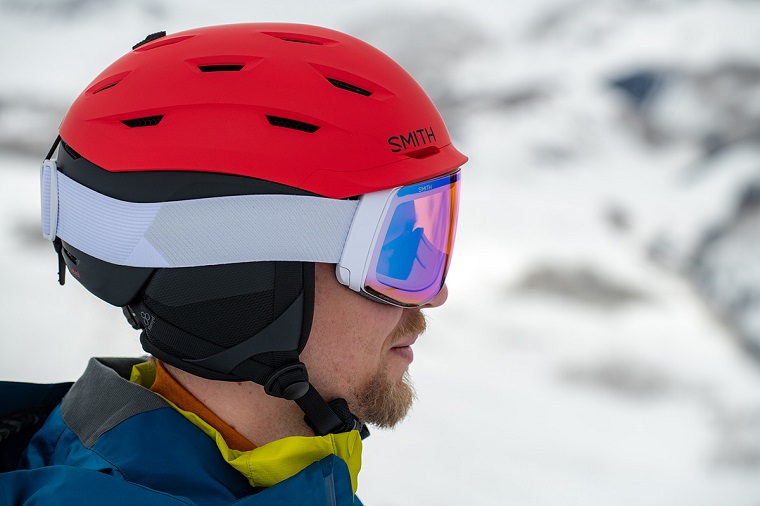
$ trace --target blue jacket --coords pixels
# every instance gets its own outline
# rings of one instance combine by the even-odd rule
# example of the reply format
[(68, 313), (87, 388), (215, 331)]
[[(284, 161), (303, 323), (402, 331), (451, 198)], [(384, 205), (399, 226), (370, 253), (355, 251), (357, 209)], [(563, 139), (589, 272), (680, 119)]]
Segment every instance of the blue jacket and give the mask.
[(210, 438), (158, 396), (127, 379), (136, 360), (126, 359), (92, 359), (82, 378), (74, 384), (40, 385), (0, 382), (0, 419), (9, 420), (44, 418), (45, 408), (66, 394), (28, 443), (24, 432), (0, 431), (0, 473), (0, 505), (101, 505), (115, 506), (162, 505), (217, 505), (260, 506), (272, 504), (325, 505), (361, 505), (353, 493), (348, 468), (341, 458), (331, 454), (290, 478), (266, 489), (253, 489), (245, 477), (225, 462), (215, 444)]

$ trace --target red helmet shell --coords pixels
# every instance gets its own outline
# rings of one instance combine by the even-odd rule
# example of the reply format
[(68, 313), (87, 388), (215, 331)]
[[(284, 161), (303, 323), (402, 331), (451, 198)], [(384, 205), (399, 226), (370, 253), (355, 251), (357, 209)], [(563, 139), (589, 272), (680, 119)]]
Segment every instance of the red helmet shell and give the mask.
[(199, 171), (240, 175), (272, 181), (334, 198), (343, 198), (411, 183), (443, 174), (463, 164), (467, 159), (453, 147), (442, 118), (428, 96), (407, 72), (378, 49), (343, 33), (314, 26), (290, 24), (239, 24), (194, 29), (146, 42), (112, 64), (94, 80), (72, 105), (59, 130), (64, 141), (86, 159), (111, 172), (156, 171)]

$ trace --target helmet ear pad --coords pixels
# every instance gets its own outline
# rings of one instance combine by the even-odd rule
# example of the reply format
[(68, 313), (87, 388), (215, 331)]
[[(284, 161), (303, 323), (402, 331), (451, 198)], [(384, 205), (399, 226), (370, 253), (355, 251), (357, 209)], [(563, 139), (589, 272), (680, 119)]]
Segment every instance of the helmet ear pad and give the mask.
[[(298, 361), (298, 356), (305, 346), (311, 329), (314, 299), (314, 264), (303, 262), (254, 262), (250, 263), (167, 269), (157, 269), (143, 291), (140, 300), (129, 306), (143, 327), (141, 342), (144, 349), (164, 362), (195, 375), (214, 380), (235, 381), (252, 381), (263, 384), (275, 368)], [(206, 363), (205, 359), (235, 347), (247, 346), (246, 342), (266, 351), (249, 356), (236, 356), (234, 367), (218, 371)], [(272, 333), (270, 328), (277, 321), (278, 332)]]

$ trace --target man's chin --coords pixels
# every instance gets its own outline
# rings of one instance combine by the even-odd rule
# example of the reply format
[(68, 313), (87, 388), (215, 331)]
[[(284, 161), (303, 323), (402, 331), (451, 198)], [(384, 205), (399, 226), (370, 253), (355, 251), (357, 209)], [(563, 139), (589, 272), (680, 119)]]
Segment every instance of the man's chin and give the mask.
[(385, 371), (379, 371), (357, 395), (357, 411), (356, 415), (366, 423), (382, 428), (393, 428), (404, 419), (410, 410), (416, 397), (415, 391), (408, 372), (404, 371), (402, 375), (396, 379), (390, 379)]

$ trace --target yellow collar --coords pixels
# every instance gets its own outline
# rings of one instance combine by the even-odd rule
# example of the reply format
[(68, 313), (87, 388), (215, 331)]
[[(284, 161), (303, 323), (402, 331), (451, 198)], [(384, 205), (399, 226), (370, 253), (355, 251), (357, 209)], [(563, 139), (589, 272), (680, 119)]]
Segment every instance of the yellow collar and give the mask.
[[(164, 398), (172, 407), (214, 440), (224, 460), (245, 476), (253, 487), (270, 487), (293, 476), (311, 464), (318, 461), (331, 454), (335, 454), (346, 462), (350, 473), (353, 490), (355, 494), (358, 486), (358, 475), (361, 468), (362, 441), (358, 431), (354, 431), (323, 436), (307, 437), (293, 436), (274, 441), (249, 451), (232, 450), (218, 431), (194, 413), (182, 410), (169, 400)], [(130, 381), (149, 388), (155, 378), (155, 368), (152, 363), (146, 362), (133, 366)]]

